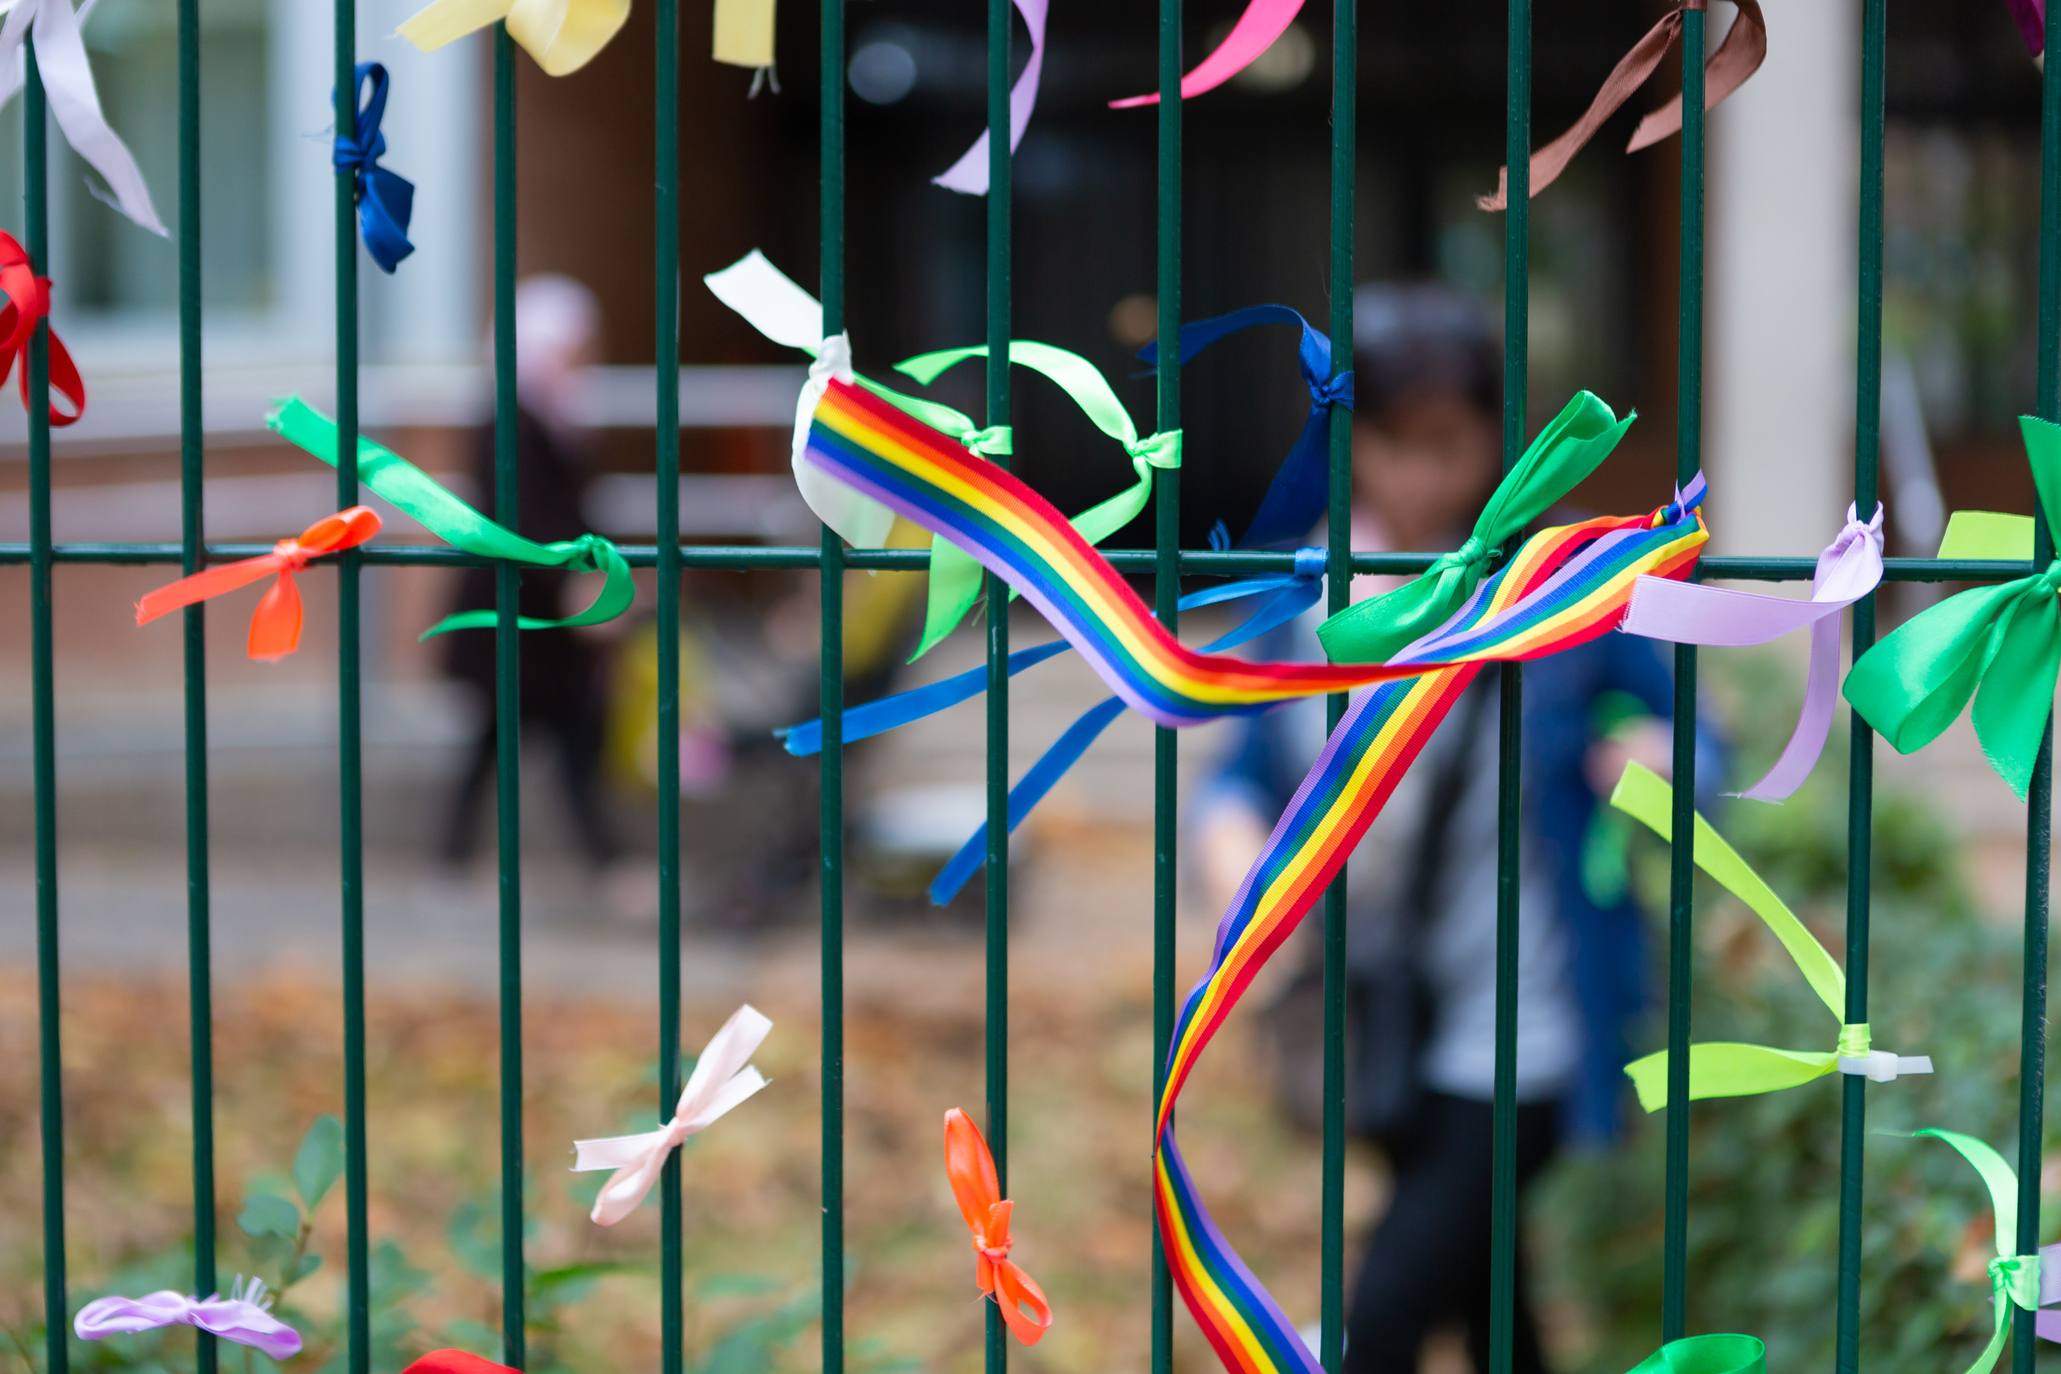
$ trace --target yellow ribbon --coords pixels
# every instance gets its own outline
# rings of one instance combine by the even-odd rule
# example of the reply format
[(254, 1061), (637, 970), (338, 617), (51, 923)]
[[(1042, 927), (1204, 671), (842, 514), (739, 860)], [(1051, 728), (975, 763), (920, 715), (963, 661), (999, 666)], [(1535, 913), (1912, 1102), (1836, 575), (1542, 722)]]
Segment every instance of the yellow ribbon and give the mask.
[(626, 23), (630, 10), (629, 0), (435, 0), (401, 25), (397, 32), (420, 50), (431, 51), (496, 22), (505, 22), (510, 37), (526, 50), (548, 75), (562, 76), (578, 70), (594, 58)]

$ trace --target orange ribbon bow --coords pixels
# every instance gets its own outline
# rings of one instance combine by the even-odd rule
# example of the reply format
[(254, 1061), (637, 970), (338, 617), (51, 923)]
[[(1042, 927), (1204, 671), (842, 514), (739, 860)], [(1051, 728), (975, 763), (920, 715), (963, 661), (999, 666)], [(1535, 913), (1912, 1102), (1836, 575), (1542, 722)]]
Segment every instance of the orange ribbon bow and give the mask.
[[(0, 230), (0, 293), (6, 300), (0, 307), (0, 386), (20, 361), (20, 387), (25, 409), (30, 406), (30, 384), (27, 352), (38, 321), (48, 317), (50, 305), (50, 279), (36, 275), (26, 250), (10, 235)], [(67, 348), (52, 329), (48, 334), (49, 383), (53, 393), (68, 402), (69, 414), (53, 402), (49, 406), (49, 422), (57, 426), (70, 425), (84, 413), (86, 394), (83, 380)]]
[(248, 656), (255, 660), (274, 661), (297, 650), (303, 625), (303, 604), (293, 576), (315, 558), (360, 545), (378, 534), (382, 521), (370, 507), (356, 506), (318, 520), (295, 538), (277, 542), (271, 553), (207, 568), (147, 593), (137, 604), (137, 625), (145, 624), (173, 611), (246, 586), (276, 573), (277, 577), (253, 613), (248, 641)]
[(409, 1365), (402, 1374), (517, 1374), (513, 1370), (469, 1353), (452, 1349), (441, 1349), (427, 1353)]
[[(1605, 80), (1587, 111), (1566, 133), (1532, 154), (1530, 161), (1530, 194), (1535, 196), (1552, 182), (1602, 126), (1658, 68), (1670, 51), (1679, 46), (1686, 12), (1704, 10), (1707, 0), (1681, 0), (1637, 42)], [(1766, 24), (1757, 0), (1735, 0), (1740, 15), (1707, 61), (1704, 109), (1712, 109), (1755, 73), (1766, 57)], [(1676, 134), (1682, 126), (1682, 96), (1678, 93), (1668, 104), (1647, 115), (1637, 127), (1626, 151), (1634, 153)], [(1507, 208), (1508, 168), (1501, 170), (1497, 192), (1476, 201), (1482, 210), (1495, 211)]]
[(981, 1291), (996, 1301), (1007, 1329), (1025, 1346), (1035, 1345), (1052, 1323), (1051, 1307), (1040, 1287), (1007, 1256), (1014, 1242), (1009, 1231), (1014, 1202), (999, 1198), (1000, 1185), (992, 1154), (978, 1128), (962, 1110), (955, 1108), (944, 1113), (945, 1164), (955, 1198), (970, 1231), (976, 1256), (976, 1281)]

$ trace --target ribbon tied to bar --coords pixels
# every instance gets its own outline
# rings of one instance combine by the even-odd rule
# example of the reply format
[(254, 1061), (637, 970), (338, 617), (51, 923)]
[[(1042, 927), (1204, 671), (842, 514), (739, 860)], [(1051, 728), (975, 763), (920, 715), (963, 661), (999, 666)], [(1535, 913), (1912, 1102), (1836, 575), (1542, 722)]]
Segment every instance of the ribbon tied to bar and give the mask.
[(414, 190), (412, 183), (378, 164), (387, 147), (381, 128), (389, 87), (389, 75), (382, 63), (368, 62), (356, 64), (357, 113), (352, 134), (337, 133), (331, 153), (335, 170), (352, 174), (363, 243), (376, 264), (389, 275), (415, 249), (407, 236)]
[(1043, 1291), (1010, 1256), (1014, 1241), (1011, 1232), (1014, 1202), (1000, 1198), (999, 1178), (992, 1154), (979, 1129), (962, 1109), (954, 1108), (944, 1113), (944, 1159), (952, 1192), (969, 1232), (976, 1257), (976, 1282), (980, 1291), (996, 1302), (1006, 1328), (1025, 1346), (1035, 1345), (1052, 1325), (1052, 1311)]
[(0, 23), (0, 109), (4, 107), (26, 83), (27, 46), (31, 37), (48, 108), (73, 151), (103, 179), (107, 191), (88, 185), (97, 198), (107, 199), (133, 223), (163, 238), (168, 232), (154, 208), (145, 179), (132, 153), (108, 123), (99, 99), (81, 28), (95, 0), (74, 8), (72, 0), (14, 0), (0, 9), (6, 16)]
[[(2025, 799), (2061, 672), (2061, 560), (2045, 569), (2005, 583), (1967, 590), (1925, 609), (1877, 643), (1855, 663), (1845, 679), (1844, 694), (1858, 713), (1900, 753), (1912, 753), (1933, 741), (1970, 706), (1975, 733), (1990, 764), (2021, 800)], [(2061, 529), (2061, 426), (2029, 416), (2021, 418), (2021, 429), (2038, 497), (2050, 529)], [(1941, 552), (1964, 545), (1967, 525), (1957, 513)], [(2030, 529), (2030, 521), (2005, 527)]]
[[(1530, 160), (1530, 194), (1534, 196), (1551, 184), (1600, 128), (1660, 67), (1670, 52), (1680, 46), (1686, 13), (1705, 8), (1705, 0), (1680, 0), (1633, 47), (1609, 74), (1585, 113), (1560, 137), (1532, 153)], [(1757, 0), (1734, 0), (1739, 16), (1706, 63), (1704, 109), (1709, 110), (1725, 99), (1757, 71), (1766, 56), (1767, 37), (1764, 18)], [(1669, 103), (1647, 115), (1636, 128), (1626, 151), (1637, 152), (1676, 134), (1682, 128), (1682, 95), (1678, 92)], [(1480, 209), (1495, 211), (1507, 208), (1508, 167), (1501, 170), (1497, 192), (1477, 198)]]
[(303, 602), (294, 577), (315, 559), (366, 543), (381, 530), (381, 518), (369, 507), (357, 506), (327, 516), (306, 528), (298, 537), (277, 541), (271, 553), (203, 569), (145, 594), (136, 605), (136, 623), (142, 626), (175, 610), (242, 588), (270, 576), (275, 579), (253, 613), (246, 645), (249, 658), (274, 662), (298, 649), (303, 626)]
[[(0, 307), (0, 387), (18, 365), (20, 369), (19, 385), (24, 407), (32, 408), (28, 353), (39, 321), (47, 320), (50, 309), (50, 280), (35, 273), (26, 249), (10, 235), (0, 230), (0, 293), (6, 300)], [(49, 422), (56, 427), (72, 424), (85, 412), (86, 390), (76, 363), (53, 328), (47, 332), (48, 379), (53, 396), (62, 397), (68, 406), (63, 410), (53, 401), (48, 407)]]
[(1667, 1343), (1632, 1369), (1628, 1374), (1767, 1374), (1765, 1344), (1751, 1335), (1726, 1333), (1685, 1337)]
[(299, 1353), (303, 1341), (296, 1330), (272, 1315), (266, 1286), (256, 1278), (236, 1280), (227, 1299), (218, 1294), (202, 1299), (163, 1289), (135, 1299), (111, 1295), (84, 1305), (74, 1318), (74, 1331), (82, 1340), (99, 1340), (114, 1334), (140, 1332), (179, 1324), (190, 1325), (224, 1340), (254, 1348), (278, 1361)]
[(1810, 599), (1802, 600), (1665, 579), (1641, 578), (1622, 628), (1628, 633), (1675, 643), (1733, 647), (1762, 644), (1807, 625), (1811, 628), (1810, 661), (1801, 710), (1786, 747), (1765, 776), (1738, 795), (1755, 800), (1775, 802), (1792, 795), (1811, 774), (1827, 739), (1839, 693), (1840, 612), (1876, 589), (1883, 572), (1882, 508), (1879, 503), (1872, 517), (1863, 523), (1850, 505), (1845, 526), (1817, 560)]
[(615, 1170), (596, 1199), (590, 1217), (597, 1225), (612, 1226), (632, 1213), (652, 1188), (673, 1151), (768, 1085), (766, 1078), (748, 1061), (772, 1030), (772, 1022), (749, 1005), (740, 1006), (707, 1043), (694, 1066), (670, 1119), (653, 1131), (624, 1136), (576, 1141), (573, 1171)]
[[(1879, 1082), (1933, 1071), (1929, 1057), (1897, 1055), (1873, 1048), (1868, 1024), (1841, 1024), (1835, 1048), (1827, 1052), (1785, 1050), (1756, 1044), (1700, 1043), (1689, 1046), (1689, 1099), (1756, 1095), (1796, 1087), (1837, 1071)], [(1696, 865), (1744, 903), (1774, 934), (1814, 992), (1835, 1018), (1843, 1021), (1846, 983), (1842, 968), (1821, 943), (1732, 846), (1698, 812), (1694, 825), (1693, 858)], [(1672, 841), (1673, 791), (1670, 785), (1640, 763), (1628, 763), (1610, 799), (1613, 807), (1647, 826), (1664, 840)], [(1651, 1113), (1667, 1106), (1668, 1053), (1661, 1050), (1625, 1066), (1643, 1108)]]
[(425, 53), (502, 20), (510, 37), (526, 50), (547, 75), (564, 76), (581, 68), (594, 58), (624, 25), (630, 13), (630, 0), (434, 0), (398, 27), (397, 33)]
[(2061, 1246), (2049, 1246), (2035, 1254), (2019, 1254), (2016, 1231), (2019, 1184), (2016, 1174), (1997, 1151), (1983, 1140), (1943, 1129), (1927, 1128), (1911, 1132), (1913, 1137), (1930, 1137), (1946, 1143), (1974, 1167), (1984, 1183), (1993, 1207), (1996, 1256), (1987, 1263), (1995, 1321), (1989, 1343), (1968, 1368), (1967, 1374), (1987, 1374), (1994, 1368), (2009, 1337), (2012, 1307), (2036, 1313), (2035, 1327), (2040, 1338), (2053, 1341), (2061, 1338), (2053, 1319), (2061, 1315), (2039, 1312), (2043, 1304), (2061, 1297), (2055, 1290), (2056, 1271), (2061, 1271)]

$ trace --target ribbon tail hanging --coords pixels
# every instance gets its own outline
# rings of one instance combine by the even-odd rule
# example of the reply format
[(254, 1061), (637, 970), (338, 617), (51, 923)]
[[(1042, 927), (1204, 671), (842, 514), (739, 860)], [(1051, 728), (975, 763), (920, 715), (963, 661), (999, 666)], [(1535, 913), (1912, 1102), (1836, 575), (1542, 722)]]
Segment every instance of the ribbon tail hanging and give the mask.
[(304, 621), (303, 602), (292, 569), (281, 567), (278, 576), (260, 601), (250, 623), (247, 641), (247, 656), (258, 661), (276, 661), (294, 652), (299, 647)]
[[(1017, 13), (1021, 15), (1030, 36), (1030, 58), (1010, 90), (1010, 147), (1013, 152), (1020, 144), (1035, 109), (1041, 78), (1049, 0), (1013, 0)], [(983, 130), (971, 147), (943, 173), (933, 178), (933, 184), (968, 195), (985, 195), (989, 188), (989, 132)]]
[[(1764, 62), (1767, 50), (1766, 24), (1758, 0), (1734, 0), (1739, 15), (1706, 63), (1704, 106), (1706, 113), (1727, 98), (1749, 79)], [(1679, 133), (1682, 123), (1682, 96), (1678, 92), (1667, 104), (1647, 115), (1635, 130), (1626, 150), (1634, 153)]]
[(31, 4), (36, 57), (50, 111), (74, 151), (103, 178), (113, 206), (140, 227), (163, 238), (169, 233), (155, 210), (143, 175), (130, 150), (107, 122), (99, 97), (76, 13), (70, 0), (42, 0)]
[(720, 63), (765, 71), (773, 68), (775, 55), (775, 0), (714, 0), (712, 59)]
[[(1251, 0), (1221, 44), (1183, 77), (1179, 91), (1183, 100), (1193, 98), (1224, 84), (1260, 57), (1291, 25), (1302, 7), (1302, 0)], [(1108, 102), (1113, 109), (1133, 108), (1157, 103), (1161, 97), (1156, 92)]]

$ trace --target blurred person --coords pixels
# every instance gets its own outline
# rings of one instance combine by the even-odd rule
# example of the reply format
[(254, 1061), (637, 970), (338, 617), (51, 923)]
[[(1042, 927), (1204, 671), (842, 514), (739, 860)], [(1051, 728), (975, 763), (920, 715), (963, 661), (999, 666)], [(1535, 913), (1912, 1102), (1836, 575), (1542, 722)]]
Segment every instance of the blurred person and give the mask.
[[(1490, 1293), (1481, 1276), (1490, 1245), (1496, 941), (1498, 671), (1478, 675), (1400, 784), (1348, 866), (1348, 1129), (1382, 1149), (1392, 1167), (1393, 1191), (1350, 1293), (1345, 1368), (1355, 1374), (1416, 1370), (1429, 1334), (1459, 1324), (1476, 1369), (1487, 1370)], [(1644, 919), (1621, 885), (1598, 884), (1582, 863), (1599, 806), (1629, 757), (1668, 772), (1672, 683), (1665, 659), (1651, 642), (1615, 633), (1525, 666), (1523, 682), (1523, 830), (1519, 876), (1517, 1118), (1519, 1218), (1532, 1185), (1569, 1140), (1610, 1141), (1622, 1126), (1628, 1021), (1646, 1000)], [(1437, 287), (1363, 287), (1356, 299), (1353, 548), (1436, 552), (1459, 546), (1500, 477), (1501, 354), (1494, 327), (1470, 302)], [(1230, 900), (1326, 735), (1324, 704), (1314, 698), (1236, 722), (1233, 744), (1199, 788), (1189, 808), (1205, 887), (1220, 908)], [(1303, 968), (1270, 1010), (1292, 1110), (1313, 1125), (1321, 1111), (1321, 956), (1311, 922)], [(1541, 1374), (1545, 1366), (1525, 1278), (1521, 1229), (1512, 1362), (1515, 1374)], [(1321, 659), (1311, 616), (1260, 646), (1264, 658)], [(1358, 577), (1355, 601), (1388, 589), (1397, 579)]]

